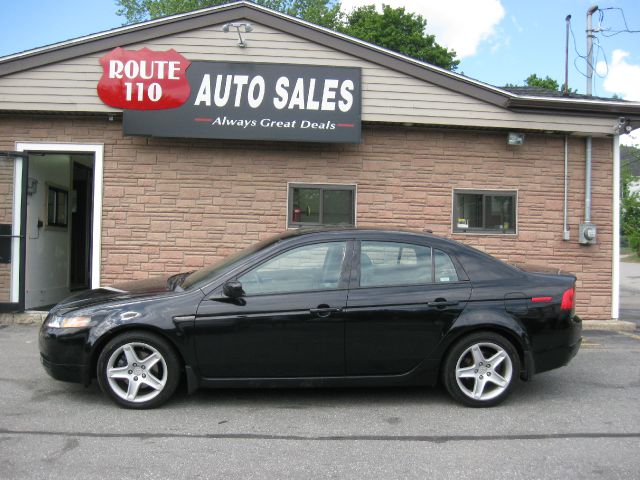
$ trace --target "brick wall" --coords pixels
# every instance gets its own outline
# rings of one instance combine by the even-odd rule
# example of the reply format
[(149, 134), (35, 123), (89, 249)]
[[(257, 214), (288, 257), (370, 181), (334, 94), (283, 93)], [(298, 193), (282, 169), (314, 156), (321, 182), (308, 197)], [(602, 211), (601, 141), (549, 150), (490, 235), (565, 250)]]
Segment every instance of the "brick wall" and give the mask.
[[(431, 228), (435, 233), (458, 239), (508, 261), (552, 265), (575, 273), (578, 277), (577, 311), (584, 318), (610, 318), (612, 231), (612, 140), (594, 138), (593, 155), (592, 221), (598, 225), (598, 245), (586, 247), (577, 244), (578, 225), (584, 215), (584, 138), (570, 139), (570, 193), (569, 204), (570, 242), (562, 241), (564, 144), (561, 136), (528, 134), (522, 147), (506, 146), (506, 133), (385, 127), (365, 127), (361, 145), (336, 145), (156, 139), (122, 136), (120, 123), (100, 119), (28, 118), (0, 119), (0, 149), (14, 149), (14, 141), (105, 143), (102, 278), (105, 284), (198, 268), (256, 241), (286, 228), (287, 182), (314, 183), (357, 183), (357, 226), (381, 226), (417, 229)], [(518, 233), (514, 236), (495, 236), (451, 234), (452, 189), (457, 188), (518, 189)]]

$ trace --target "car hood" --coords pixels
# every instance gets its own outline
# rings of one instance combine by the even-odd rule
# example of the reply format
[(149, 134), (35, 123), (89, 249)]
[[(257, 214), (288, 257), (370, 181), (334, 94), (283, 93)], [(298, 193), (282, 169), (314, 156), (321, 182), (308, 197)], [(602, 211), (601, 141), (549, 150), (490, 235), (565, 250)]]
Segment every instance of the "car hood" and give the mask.
[(106, 303), (125, 301), (154, 296), (172, 291), (171, 277), (164, 276), (148, 279), (123, 283), (80, 292), (67, 298), (55, 306), (52, 312), (60, 313), (66, 311), (95, 306)]

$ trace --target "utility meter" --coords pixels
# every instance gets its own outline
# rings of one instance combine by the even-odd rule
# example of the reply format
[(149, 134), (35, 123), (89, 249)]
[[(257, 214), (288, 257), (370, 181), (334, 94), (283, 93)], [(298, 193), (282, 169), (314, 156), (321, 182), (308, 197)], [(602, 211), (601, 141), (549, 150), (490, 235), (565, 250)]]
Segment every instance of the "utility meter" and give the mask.
[(597, 233), (596, 225), (591, 223), (584, 223), (579, 225), (579, 243), (587, 245), (596, 244), (596, 231)]

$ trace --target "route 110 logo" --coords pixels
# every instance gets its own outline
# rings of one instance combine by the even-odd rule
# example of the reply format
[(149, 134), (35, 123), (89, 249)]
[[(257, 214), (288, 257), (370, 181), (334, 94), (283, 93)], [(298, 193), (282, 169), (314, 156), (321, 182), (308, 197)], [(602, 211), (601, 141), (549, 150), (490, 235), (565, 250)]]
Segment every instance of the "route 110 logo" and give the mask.
[(162, 52), (156, 52), (145, 48), (135, 51), (129, 51), (119, 47), (100, 58), (103, 72), (97, 87), (98, 96), (106, 104), (117, 108), (135, 110), (156, 110), (176, 108), (184, 104), (190, 96), (190, 88), (186, 75), (186, 71), (191, 62), (173, 49)]

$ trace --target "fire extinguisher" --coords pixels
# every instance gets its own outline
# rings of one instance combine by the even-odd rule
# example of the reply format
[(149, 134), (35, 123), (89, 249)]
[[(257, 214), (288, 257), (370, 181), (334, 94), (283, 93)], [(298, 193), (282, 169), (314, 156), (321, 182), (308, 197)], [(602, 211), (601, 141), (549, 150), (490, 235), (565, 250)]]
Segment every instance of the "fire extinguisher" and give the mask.
[(300, 222), (301, 218), (301, 214), (302, 210), (299, 208), (294, 208), (292, 222)]

